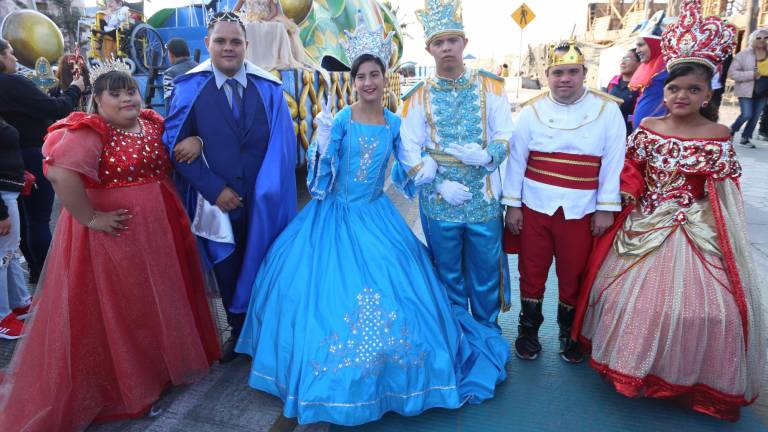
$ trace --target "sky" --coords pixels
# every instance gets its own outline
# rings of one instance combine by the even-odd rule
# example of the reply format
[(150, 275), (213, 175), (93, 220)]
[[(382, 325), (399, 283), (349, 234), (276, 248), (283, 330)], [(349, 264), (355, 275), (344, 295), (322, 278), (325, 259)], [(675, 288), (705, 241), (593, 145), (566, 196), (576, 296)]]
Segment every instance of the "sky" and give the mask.
[[(465, 52), (481, 59), (501, 59), (509, 55), (520, 53), (521, 39), (521, 30), (511, 18), (512, 13), (524, 2), (520, 0), (462, 0), (464, 22), (469, 44)], [(530, 43), (540, 43), (567, 38), (576, 24), (576, 34), (583, 33), (586, 26), (587, 5), (590, 0), (526, 0), (525, 2), (537, 17), (522, 32), (522, 46), (526, 47)], [(421, 63), (433, 61), (424, 50), (423, 29), (416, 18), (415, 11), (424, 7), (424, 0), (392, 0), (392, 4), (400, 8), (399, 16), (402, 21), (409, 23), (407, 31), (411, 37), (405, 40), (403, 60)], [(167, 6), (189, 4), (189, 0), (148, 0), (144, 6), (149, 12)], [(86, 4), (93, 5), (97, 0), (86, 0)]]
[[(588, 0), (495, 0), (466, 0), (462, 2), (465, 29), (469, 42), (464, 54), (471, 54), (480, 59), (501, 59), (506, 56), (520, 52), (521, 30), (511, 17), (512, 13), (524, 2), (537, 17), (522, 31), (522, 46), (526, 47), (530, 43), (541, 43), (569, 37), (576, 24), (576, 34), (585, 32), (587, 9)], [(406, 31), (412, 38), (405, 38), (403, 61), (429, 62), (431, 58), (424, 50), (423, 30), (413, 11), (424, 8), (424, 0), (392, 0), (392, 5), (400, 7), (399, 15), (402, 21), (409, 23)]]

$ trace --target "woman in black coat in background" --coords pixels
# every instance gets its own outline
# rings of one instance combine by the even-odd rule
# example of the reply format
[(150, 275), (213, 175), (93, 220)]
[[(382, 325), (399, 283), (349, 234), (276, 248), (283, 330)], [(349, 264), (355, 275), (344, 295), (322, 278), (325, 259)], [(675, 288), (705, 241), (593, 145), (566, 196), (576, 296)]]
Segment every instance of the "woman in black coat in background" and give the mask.
[(53, 189), (42, 173), (42, 156), (41, 149), (47, 129), (52, 122), (68, 115), (78, 105), (84, 86), (82, 78), (76, 79), (58, 98), (50, 97), (36, 87), (34, 83), (26, 77), (16, 74), (16, 58), (10, 44), (5, 40), (0, 38), (0, 115), (9, 124), (18, 130), (25, 168), (37, 177), (37, 187), (30, 195), (22, 197), (19, 206), (22, 227), (21, 248), (28, 263), (30, 274), (30, 282), (35, 283), (42, 268), (51, 241), (50, 220), (54, 196)]

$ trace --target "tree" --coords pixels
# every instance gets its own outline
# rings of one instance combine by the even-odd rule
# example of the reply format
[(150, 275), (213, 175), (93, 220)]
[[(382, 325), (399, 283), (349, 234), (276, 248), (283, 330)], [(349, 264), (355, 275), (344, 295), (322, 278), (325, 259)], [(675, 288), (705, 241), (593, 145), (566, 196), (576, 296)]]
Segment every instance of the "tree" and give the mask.
[(46, 15), (58, 25), (66, 41), (73, 41), (78, 39), (80, 12), (73, 12), (71, 0), (48, 0), (48, 10), (45, 11)]

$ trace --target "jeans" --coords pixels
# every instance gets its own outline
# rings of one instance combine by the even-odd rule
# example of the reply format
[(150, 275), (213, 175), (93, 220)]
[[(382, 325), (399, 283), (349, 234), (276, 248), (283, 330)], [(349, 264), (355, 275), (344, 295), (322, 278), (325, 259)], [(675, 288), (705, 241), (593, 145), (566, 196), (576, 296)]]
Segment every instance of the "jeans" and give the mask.
[(758, 130), (759, 135), (768, 136), (768, 103), (765, 108), (761, 112), (759, 125)]
[(0, 279), (0, 320), (11, 313), (11, 309), (25, 306), (31, 303), (18, 252), (20, 240), (20, 221), (17, 203), (18, 192), (0, 191), (0, 197), (7, 207), (11, 224), (11, 230), (6, 236), (0, 236)]
[(747, 138), (752, 138), (753, 133), (768, 98), (763, 96), (751, 98), (741, 97), (739, 98), (740, 114), (731, 127), (731, 131), (735, 134), (745, 122), (747, 124), (742, 133), (742, 139)]
[(40, 147), (22, 148), (25, 169), (35, 175), (37, 188), (33, 189), (31, 195), (21, 197), (19, 209), (21, 217), (21, 249), (28, 263), (30, 274), (30, 279), (34, 282), (42, 269), (51, 241), (50, 221), (54, 199), (54, 193), (51, 183), (43, 176), (42, 165), (43, 156)]

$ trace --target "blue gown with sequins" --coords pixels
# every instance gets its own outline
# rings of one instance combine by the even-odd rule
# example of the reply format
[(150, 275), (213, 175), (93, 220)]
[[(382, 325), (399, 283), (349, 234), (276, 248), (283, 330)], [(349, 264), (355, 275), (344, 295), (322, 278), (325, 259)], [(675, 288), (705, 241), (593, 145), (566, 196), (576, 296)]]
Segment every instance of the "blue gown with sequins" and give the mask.
[(253, 357), (249, 381), (250, 386), (283, 399), (285, 417), (298, 417), (299, 423), (327, 422), (344, 425), (357, 425), (379, 419), (387, 411), (413, 416), (433, 407), (456, 408), (467, 402), (475, 404), (492, 397), (496, 385), (506, 378), (505, 365), (509, 357), (509, 345), (497, 332), (475, 322), (467, 311), (451, 305), (435, 273), (425, 246), (418, 240), (383, 191), (389, 158), (399, 143), (400, 118), (385, 110), (386, 125), (359, 124), (351, 119), (351, 108), (345, 108), (335, 116), (328, 150), (320, 157), (314, 144), (310, 147), (308, 185), (314, 198), (275, 241), (261, 267), (255, 282), (245, 325), (235, 350)]

